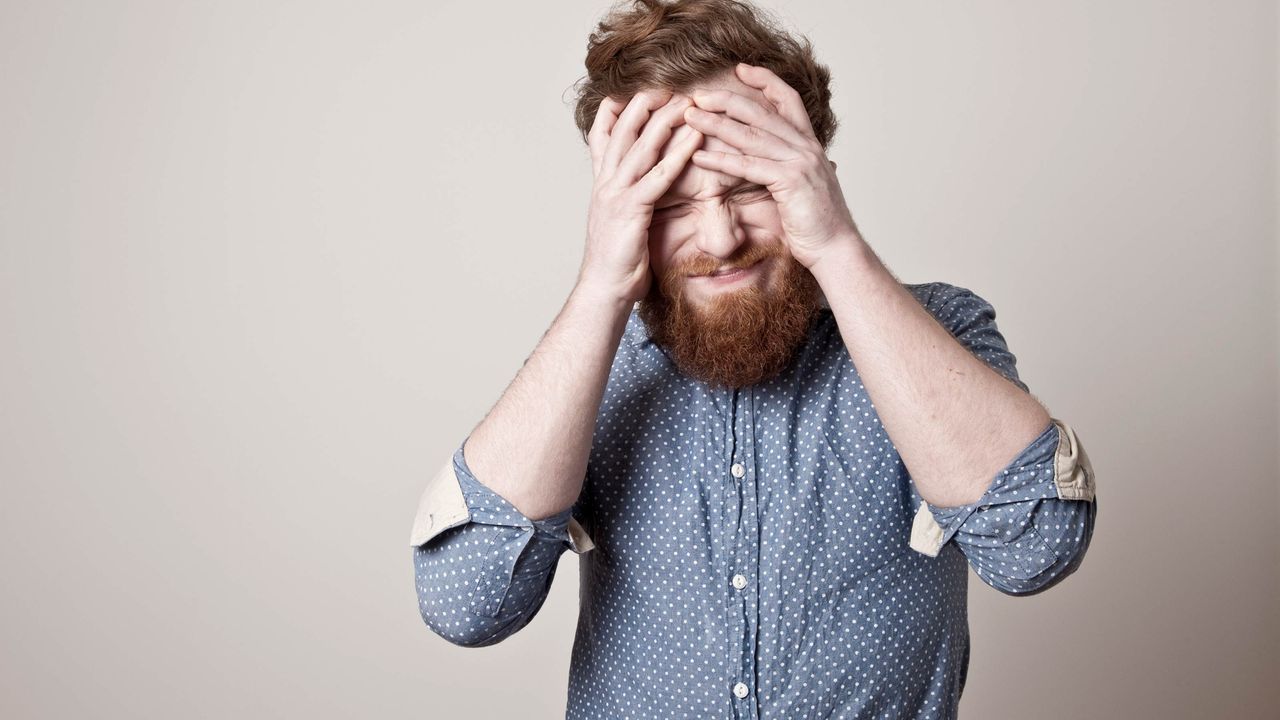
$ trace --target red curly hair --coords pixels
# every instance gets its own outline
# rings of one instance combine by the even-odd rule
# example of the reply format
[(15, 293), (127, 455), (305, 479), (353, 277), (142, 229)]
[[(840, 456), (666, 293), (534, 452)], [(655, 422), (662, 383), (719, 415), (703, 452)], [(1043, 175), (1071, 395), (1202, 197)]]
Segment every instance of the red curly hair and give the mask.
[(815, 59), (811, 43), (805, 37), (789, 35), (772, 16), (742, 0), (633, 0), (613, 8), (590, 36), (585, 63), (587, 74), (576, 83), (575, 121), (585, 143), (601, 101), (607, 96), (626, 100), (642, 89), (657, 88), (686, 93), (694, 86), (735, 67), (740, 62), (768, 68), (799, 93), (816, 136), (825, 150), (833, 139), (838, 123), (830, 105), (830, 71)]

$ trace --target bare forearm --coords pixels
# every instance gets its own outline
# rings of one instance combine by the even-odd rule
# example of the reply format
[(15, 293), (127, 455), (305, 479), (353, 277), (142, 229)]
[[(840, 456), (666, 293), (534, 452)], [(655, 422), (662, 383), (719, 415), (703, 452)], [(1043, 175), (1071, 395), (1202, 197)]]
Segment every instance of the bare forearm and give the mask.
[(901, 285), (860, 237), (841, 252), (824, 259), (812, 269), (830, 304), (845, 343), (889, 437), (898, 450), (922, 498), (937, 507), (953, 507), (979, 500), (997, 473), (1048, 426), (1050, 418), (1042, 404), (972, 354)]
[(614, 357), (632, 306), (629, 302), (580, 282), (574, 289), (558, 315), (494, 407), (470, 434), (464, 448), (465, 459), (477, 478), (509, 501), (522, 513), (534, 521), (549, 517), (571, 506), (579, 497), (588, 462), (595, 421)]

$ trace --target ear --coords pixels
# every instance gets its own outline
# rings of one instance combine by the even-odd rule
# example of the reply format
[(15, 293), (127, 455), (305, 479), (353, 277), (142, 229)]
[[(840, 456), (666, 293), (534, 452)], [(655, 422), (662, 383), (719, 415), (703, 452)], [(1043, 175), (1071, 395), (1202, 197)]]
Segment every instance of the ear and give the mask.
[(834, 161), (829, 160), (830, 163), (833, 170), (837, 169), (837, 163)]

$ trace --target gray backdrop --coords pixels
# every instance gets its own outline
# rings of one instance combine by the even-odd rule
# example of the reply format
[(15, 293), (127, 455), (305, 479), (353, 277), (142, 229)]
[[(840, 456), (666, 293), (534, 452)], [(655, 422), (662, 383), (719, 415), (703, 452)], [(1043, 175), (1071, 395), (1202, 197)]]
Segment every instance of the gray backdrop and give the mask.
[[(3, 588), (0, 598), (0, 716), (18, 718), (279, 718), (562, 717), (577, 601), (577, 557), (566, 551), (549, 600), (532, 624), (498, 647), (464, 650), (433, 635), (418, 618), (408, 534), (421, 487), (508, 384), (569, 293), (583, 249), (590, 166), (567, 105), (590, 31), (606, 3), (320, 2), (40, 2), (0, 4), (0, 458)], [(765, 3), (812, 40), (832, 72), (841, 130), (831, 153), (863, 234), (904, 282), (944, 281), (972, 288), (994, 304), (1023, 378), (1054, 413), (1076, 427), (1098, 472), (1100, 522), (1083, 568), (1052, 592), (1024, 599), (1003, 596), (971, 575), (972, 660), (962, 715), (1011, 719), (1035, 701), (1043, 718), (1242, 717), (1274, 712), (1280, 663), (1277, 303), (1277, 8), (1275, 2), (808, 2)]]

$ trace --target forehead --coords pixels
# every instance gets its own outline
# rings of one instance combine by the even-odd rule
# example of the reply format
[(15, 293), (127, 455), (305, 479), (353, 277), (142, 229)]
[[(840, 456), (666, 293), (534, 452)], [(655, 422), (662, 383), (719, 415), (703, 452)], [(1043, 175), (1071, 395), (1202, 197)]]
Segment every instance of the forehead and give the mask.
[[(659, 201), (660, 204), (716, 196), (748, 182), (742, 178), (717, 171), (701, 168), (689, 161)], [(767, 108), (773, 108), (760, 89), (745, 85), (731, 69), (690, 88), (690, 91), (703, 90), (726, 90), (745, 96)], [(705, 150), (741, 154), (738, 149), (720, 139), (708, 135), (704, 137), (701, 148)], [(670, 143), (661, 150), (661, 156), (665, 157), (670, 150)]]

